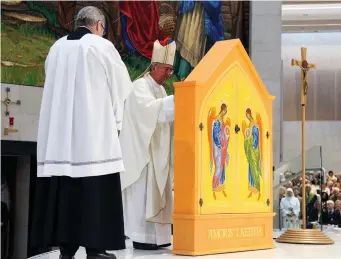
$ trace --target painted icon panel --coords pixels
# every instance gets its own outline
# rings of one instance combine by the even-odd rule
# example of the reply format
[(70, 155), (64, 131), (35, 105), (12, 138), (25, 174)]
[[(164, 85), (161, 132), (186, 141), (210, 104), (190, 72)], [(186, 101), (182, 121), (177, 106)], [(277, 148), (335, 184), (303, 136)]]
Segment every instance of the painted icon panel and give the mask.
[(240, 204), (245, 207), (242, 209), (248, 212), (263, 212), (268, 211), (267, 200), (269, 199), (270, 191), (269, 171), (270, 165), (268, 133), (270, 125), (269, 120), (262, 97), (252, 81), (246, 75), (243, 69), (240, 69), (240, 79), (238, 83), (238, 122), (241, 126), (241, 133), (238, 137), (238, 146), (240, 147), (238, 151), (238, 159), (240, 183)]
[(235, 138), (232, 137), (234, 131), (232, 127), (234, 123), (232, 118), (236, 118), (236, 94), (235, 77), (238, 72), (233, 66), (224, 73), (224, 74), (208, 95), (204, 103), (201, 115), (201, 120), (206, 124), (201, 134), (201, 181), (201, 190), (205, 204), (202, 213), (214, 213), (218, 211), (225, 213), (233, 209), (233, 202), (235, 191), (234, 171), (235, 155), (231, 155), (236, 148)]
[(266, 109), (263, 104), (263, 98), (257, 88), (238, 62), (234, 62), (220, 78), (207, 96), (201, 111), (201, 120), (202, 124), (201, 135), (201, 159), (200, 163), (201, 177), (201, 183), (200, 196), (205, 204), (201, 209), (201, 214), (266, 212), (270, 209), (267, 204), (270, 194), (270, 164), (269, 150), (267, 135), (270, 124)]

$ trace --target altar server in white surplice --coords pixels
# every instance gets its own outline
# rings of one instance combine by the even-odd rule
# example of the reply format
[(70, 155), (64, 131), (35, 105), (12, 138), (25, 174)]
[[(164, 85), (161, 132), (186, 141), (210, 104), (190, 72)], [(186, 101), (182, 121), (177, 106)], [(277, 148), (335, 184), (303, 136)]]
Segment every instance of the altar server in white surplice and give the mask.
[(124, 167), (118, 135), (122, 125), (124, 103), (133, 88), (127, 69), (114, 45), (104, 38), (106, 27), (105, 15), (97, 7), (87, 6), (80, 10), (76, 19), (77, 30), (56, 41), (50, 50), (45, 65), (46, 75), (38, 128), (37, 150), (38, 178), (36, 186), (36, 197), (34, 205), (30, 244), (38, 249), (57, 245), (61, 251), (60, 259), (72, 259), (80, 246), (85, 247), (88, 259), (114, 259), (115, 255), (106, 253), (105, 250), (117, 250), (125, 248), (124, 225), (120, 172), (124, 171)]
[(172, 184), (173, 180), (172, 153), (172, 131), (174, 116), (174, 95), (168, 97), (162, 84), (170, 77), (173, 70), (173, 66), (176, 44), (172, 42), (165, 46), (160, 45), (159, 41), (155, 41), (153, 51), (151, 69), (144, 77), (135, 81), (133, 91), (125, 103), (122, 131), (120, 136), (120, 140), (125, 168), (125, 172), (121, 174), (121, 178), (125, 226), (126, 235), (132, 240), (135, 249), (152, 250), (169, 246), (171, 242), (171, 228), (173, 207)]
[(283, 199), (282, 197), (280, 204), (281, 212), (283, 219), (283, 227), (287, 229), (289, 228), (292, 229), (296, 229), (300, 228), (299, 221), (300, 208), (300, 204), (299, 199), (295, 197), (292, 189), (288, 188), (286, 191), (286, 195)]

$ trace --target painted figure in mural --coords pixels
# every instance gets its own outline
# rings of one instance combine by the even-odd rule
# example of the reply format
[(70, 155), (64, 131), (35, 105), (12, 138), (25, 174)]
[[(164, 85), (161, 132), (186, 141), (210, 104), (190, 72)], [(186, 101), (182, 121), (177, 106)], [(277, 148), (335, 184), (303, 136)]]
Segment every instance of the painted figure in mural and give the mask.
[(174, 38), (177, 43), (177, 49), (178, 53), (175, 66), (175, 73), (182, 79), (186, 78), (192, 70), (200, 61), (205, 54), (213, 45), (217, 41), (224, 40), (224, 31), (223, 20), (221, 12), (222, 2), (220, 1), (199, 1), (187, 0), (185, 1), (180, 1), (178, 11), (178, 20), (177, 29)]
[(215, 192), (222, 192), (225, 197), (226, 197), (225, 189), (226, 169), (229, 163), (228, 145), (229, 141), (230, 133), (230, 120), (228, 117), (225, 121), (224, 118), (227, 114), (227, 105), (223, 102), (219, 113), (216, 117), (216, 111), (214, 107), (209, 110), (208, 121), (208, 138), (210, 150), (210, 173), (214, 172), (212, 183), (212, 187), (214, 199), (216, 199)]
[(244, 120), (242, 127), (244, 138), (244, 149), (245, 153), (248, 163), (248, 175), (249, 189), (250, 193), (248, 197), (249, 198), (254, 194), (258, 194), (258, 201), (261, 197), (260, 182), (260, 178), (262, 175), (261, 147), (261, 119), (258, 113), (256, 116), (256, 121), (253, 117), (251, 109), (247, 108), (246, 111), (246, 116), (249, 121), (248, 125)]
[[(149, 65), (152, 56), (153, 44), (157, 39), (161, 44), (166, 44), (172, 38), (177, 45), (172, 75), (164, 85), (168, 95), (173, 93), (172, 82), (185, 79), (202, 58), (217, 41), (234, 38), (240, 38), (247, 49), (249, 1), (195, 1), (191, 0), (179, 1), (167, 1), (156, 1), (15, 1), (10, 4), (2, 2), (1, 9), (6, 11), (4, 15), (7, 19), (2, 19), (3, 41), (4, 49), (11, 49), (5, 53), (5, 60), (10, 62), (7, 68), (3, 66), (2, 82), (26, 85), (44, 86), (44, 60), (52, 44), (58, 39), (72, 32), (76, 27), (75, 18), (79, 10), (86, 6), (95, 6), (102, 11), (106, 19), (106, 33), (105, 38), (112, 42), (115, 46), (127, 67), (132, 79), (136, 79)], [(23, 35), (21, 27), (29, 24), (30, 29), (28, 35)], [(15, 63), (29, 65), (24, 67), (16, 67), (15, 71), (11, 68)], [(27, 19), (28, 14), (34, 18), (33, 20)], [(26, 74), (25, 79), (17, 75)], [(30, 51), (25, 51), (28, 46)], [(18, 48), (12, 48), (13, 44)], [(21, 53), (25, 53), (23, 59)], [(38, 66), (30, 66), (34, 63)], [(37, 39), (42, 39), (39, 43)]]

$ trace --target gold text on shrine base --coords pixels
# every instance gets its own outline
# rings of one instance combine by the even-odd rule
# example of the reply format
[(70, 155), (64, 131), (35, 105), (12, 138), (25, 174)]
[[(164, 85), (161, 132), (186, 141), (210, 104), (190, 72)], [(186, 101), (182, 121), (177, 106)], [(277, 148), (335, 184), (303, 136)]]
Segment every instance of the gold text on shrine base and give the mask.
[(253, 227), (237, 228), (217, 229), (209, 229), (208, 232), (208, 239), (212, 240), (213, 239), (222, 239), (235, 238), (256, 237), (263, 237), (264, 235), (264, 231), (262, 226), (257, 226), (259, 227)]

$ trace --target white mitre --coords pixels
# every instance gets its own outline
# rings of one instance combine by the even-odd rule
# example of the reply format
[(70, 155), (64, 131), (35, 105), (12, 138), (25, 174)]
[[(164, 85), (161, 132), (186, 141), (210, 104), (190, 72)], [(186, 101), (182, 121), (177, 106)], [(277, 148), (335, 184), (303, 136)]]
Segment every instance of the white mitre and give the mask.
[(173, 41), (165, 46), (162, 46), (158, 40), (157, 39), (154, 43), (152, 57), (151, 63), (155, 63), (166, 64), (173, 66), (175, 55), (176, 48), (176, 44), (175, 41)]

